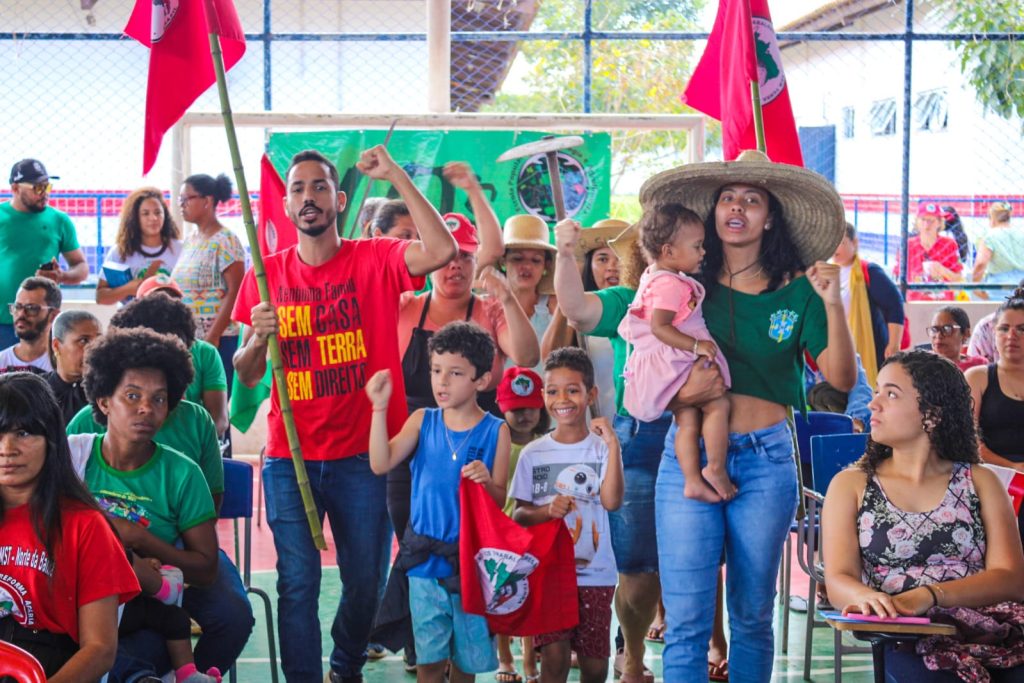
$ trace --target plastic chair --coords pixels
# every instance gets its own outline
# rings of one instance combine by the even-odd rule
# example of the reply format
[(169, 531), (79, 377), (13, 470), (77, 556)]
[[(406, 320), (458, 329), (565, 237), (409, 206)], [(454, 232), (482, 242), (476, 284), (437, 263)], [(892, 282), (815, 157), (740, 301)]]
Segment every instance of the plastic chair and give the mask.
[[(798, 452), (804, 480), (810, 480), (811, 456), (810, 441), (813, 436), (828, 434), (848, 434), (853, 432), (853, 421), (848, 415), (818, 411), (808, 411), (805, 418), (803, 414), (795, 412), (793, 416)], [(789, 608), (791, 589), (792, 555), (792, 534), (797, 532), (797, 524), (795, 520), (786, 539), (779, 584), (779, 601), (782, 612), (782, 638), (781, 649), (783, 653), (788, 653), (789, 621)]]
[(13, 677), (17, 683), (46, 683), (47, 678), (44, 670), (36, 658), (28, 652), (6, 641), (0, 641), (0, 677), (8, 676)]
[[(240, 570), (246, 591), (261, 597), (265, 607), (272, 682), (277, 683), (278, 677), (272, 606), (268, 593), (251, 585), (251, 521), (253, 513), (253, 466), (247, 462), (231, 459), (223, 459), (225, 490), (219, 515), (220, 519), (233, 519), (235, 536), (235, 561)], [(244, 547), (240, 554), (238, 524), (239, 519), (243, 521), (243, 543)], [(234, 683), (237, 679), (237, 666), (230, 669), (230, 680)]]

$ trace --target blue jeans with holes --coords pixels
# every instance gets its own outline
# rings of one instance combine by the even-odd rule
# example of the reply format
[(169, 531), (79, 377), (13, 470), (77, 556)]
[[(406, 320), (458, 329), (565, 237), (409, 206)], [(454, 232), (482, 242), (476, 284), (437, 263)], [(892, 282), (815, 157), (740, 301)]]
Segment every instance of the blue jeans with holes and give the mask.
[[(329, 461), (307, 461), (306, 465), (314, 500), (321, 520), (327, 515), (336, 545), (336, 557), (342, 585), (342, 592), (331, 630), (334, 647), (330, 656), (330, 668), (343, 677), (359, 675), (365, 660), (369, 633), (380, 601), (380, 576), (386, 565), (390, 536), (386, 504), (385, 477), (372, 474), (366, 453)], [(277, 553), (278, 625), (282, 668), (289, 683), (320, 683), (323, 679), (320, 619), (318, 612), (321, 577), (321, 555), (314, 545), (296, 481), (293, 463), (287, 458), (266, 458), (263, 473), (267, 516)]]
[[(667, 432), (656, 488), (657, 530), (660, 575), (667, 626), (663, 656), (665, 681), (707, 681), (707, 650), (714, 618), (717, 574), (723, 547), (726, 555), (726, 592), (730, 629), (729, 670), (731, 679), (751, 683), (770, 682), (773, 662), (773, 613), (776, 579), (786, 535), (794, 517), (797, 501), (797, 482), (791, 433), (785, 421), (747, 434), (730, 434), (727, 471), (738, 490), (736, 498), (724, 503), (711, 504), (683, 497), (684, 478), (674, 453), (675, 425)], [(707, 461), (702, 447), (702, 467)]]

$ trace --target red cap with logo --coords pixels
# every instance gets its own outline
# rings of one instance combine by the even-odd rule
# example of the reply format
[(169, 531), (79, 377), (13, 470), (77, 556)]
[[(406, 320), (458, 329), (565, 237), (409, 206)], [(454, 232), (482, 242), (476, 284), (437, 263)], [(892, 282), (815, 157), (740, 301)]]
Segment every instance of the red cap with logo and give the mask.
[(446, 213), (442, 217), (447, 227), (452, 234), (456, 241), (460, 251), (472, 254), (478, 250), (479, 244), (476, 228), (465, 215), (457, 213)]
[(944, 218), (943, 212), (937, 203), (931, 202), (921, 202), (918, 207), (917, 212), (917, 216), (931, 216), (939, 218)]
[(543, 382), (539, 375), (531, 369), (519, 367), (510, 367), (504, 373), (501, 381), (497, 388), (497, 403), (502, 413), (523, 408), (544, 408), (544, 402), (542, 393)]

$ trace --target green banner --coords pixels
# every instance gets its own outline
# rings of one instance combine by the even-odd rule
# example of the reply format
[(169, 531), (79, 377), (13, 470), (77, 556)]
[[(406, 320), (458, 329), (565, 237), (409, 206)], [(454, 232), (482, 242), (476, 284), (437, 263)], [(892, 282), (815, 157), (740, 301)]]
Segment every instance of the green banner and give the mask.
[[(516, 214), (529, 213), (539, 216), (553, 226), (555, 216), (544, 155), (539, 155), (499, 163), (496, 158), (511, 148), (543, 138), (547, 133), (531, 131), (427, 131), (395, 130), (388, 144), (389, 154), (406, 170), (417, 186), (441, 213), (453, 211), (472, 216), (467, 197), (442, 178), (442, 167), (449, 161), (468, 162), (477, 175), (500, 220)], [(316, 149), (333, 161), (341, 174), (341, 187), (352, 204), (342, 234), (350, 235), (356, 206), (362, 199), (368, 179), (353, 167), (363, 149), (384, 142), (385, 130), (364, 131), (283, 132), (271, 134), (267, 147), (269, 157), (283, 179), (292, 155), (304, 149)], [(568, 215), (586, 226), (609, 216), (611, 156), (610, 135), (606, 133), (583, 134), (584, 145), (557, 152)], [(371, 196), (398, 197), (397, 192), (386, 183), (376, 182)]]

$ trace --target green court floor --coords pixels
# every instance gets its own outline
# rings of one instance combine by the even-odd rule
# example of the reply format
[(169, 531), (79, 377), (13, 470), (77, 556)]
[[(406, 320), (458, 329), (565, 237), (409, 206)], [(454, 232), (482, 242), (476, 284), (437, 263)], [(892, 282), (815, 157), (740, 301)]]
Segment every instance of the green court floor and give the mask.
[[(269, 656), (262, 602), (256, 597), (253, 602), (257, 624), (255, 630), (238, 663), (238, 680), (244, 683), (262, 683), (270, 681)], [(789, 655), (782, 654), (777, 642), (774, 681), (798, 681), (802, 680), (805, 615), (791, 612)], [(336, 568), (324, 567), (320, 609), (323, 637), (324, 667), (330, 650), (329, 631), (340, 592), (340, 584)], [(832, 633), (830, 629), (814, 629), (811, 675), (813, 681), (833, 681)], [(366, 683), (404, 682), (413, 683), (416, 677), (404, 672), (400, 655), (391, 655), (382, 660), (368, 663), (364, 671)], [(870, 655), (845, 655), (843, 662), (843, 681), (847, 683), (865, 683), (872, 680)], [(253, 574), (253, 584), (270, 593), (276, 611), (275, 572), (268, 571)], [(648, 644), (647, 664), (655, 672), (657, 681), (662, 682), (661, 645)], [(493, 681), (493, 676), (489, 674), (476, 677), (479, 682)], [(777, 618), (776, 633), (782, 632)], [(577, 676), (571, 675), (569, 681), (578, 681)], [(283, 674), (279, 680), (284, 681)]]

